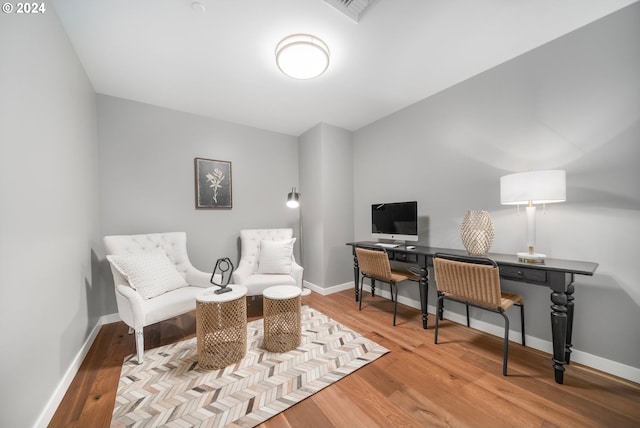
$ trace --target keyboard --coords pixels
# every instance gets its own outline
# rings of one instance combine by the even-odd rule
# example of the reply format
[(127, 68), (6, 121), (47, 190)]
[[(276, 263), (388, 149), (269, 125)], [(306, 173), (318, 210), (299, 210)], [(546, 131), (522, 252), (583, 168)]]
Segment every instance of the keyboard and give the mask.
[(382, 243), (376, 243), (375, 245), (386, 248), (397, 248), (399, 246), (398, 244)]

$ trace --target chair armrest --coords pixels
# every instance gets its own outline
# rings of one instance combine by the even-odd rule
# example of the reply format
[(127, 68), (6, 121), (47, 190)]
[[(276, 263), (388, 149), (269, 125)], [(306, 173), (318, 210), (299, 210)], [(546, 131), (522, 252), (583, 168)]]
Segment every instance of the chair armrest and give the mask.
[(303, 287), (303, 276), (304, 268), (296, 263), (297, 262), (293, 261), (292, 266), (292, 270), (291, 275), (295, 280), (297, 285), (301, 288)]
[(119, 284), (115, 286), (116, 297), (119, 315), (123, 322), (134, 329), (142, 329), (145, 325), (145, 315), (143, 307), (144, 300), (137, 291), (127, 285)]
[[(210, 282), (211, 278), (211, 273), (204, 272), (194, 268), (186, 271), (186, 276), (185, 280), (189, 285), (194, 286), (206, 288), (210, 287), (214, 285)], [(215, 282), (220, 282), (222, 277), (218, 274), (214, 278)]]
[(235, 284), (239, 284), (239, 285), (243, 284), (252, 273), (250, 265), (241, 261), (237, 269), (233, 272), (232, 277), (232, 283)]

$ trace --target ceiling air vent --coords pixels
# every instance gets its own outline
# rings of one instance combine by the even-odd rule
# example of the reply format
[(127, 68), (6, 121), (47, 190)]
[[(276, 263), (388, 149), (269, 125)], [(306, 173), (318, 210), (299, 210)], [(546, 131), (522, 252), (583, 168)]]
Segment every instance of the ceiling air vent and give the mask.
[(357, 23), (360, 19), (366, 10), (368, 8), (374, 4), (378, 0), (323, 0), (338, 10)]

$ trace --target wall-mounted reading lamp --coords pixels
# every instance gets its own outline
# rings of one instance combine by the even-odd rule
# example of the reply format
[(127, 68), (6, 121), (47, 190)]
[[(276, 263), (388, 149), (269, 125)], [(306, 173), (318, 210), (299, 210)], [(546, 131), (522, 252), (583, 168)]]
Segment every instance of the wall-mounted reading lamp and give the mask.
[[(295, 187), (293, 187), (291, 192), (287, 195), (287, 207), (292, 208), (300, 208), (300, 193), (297, 192)], [(300, 209), (299, 214), (299, 237), (300, 259), (300, 263), (304, 268), (304, 262), (303, 239), (303, 231), (302, 212)], [(309, 295), (311, 291), (303, 287), (301, 295), (304, 296)]]

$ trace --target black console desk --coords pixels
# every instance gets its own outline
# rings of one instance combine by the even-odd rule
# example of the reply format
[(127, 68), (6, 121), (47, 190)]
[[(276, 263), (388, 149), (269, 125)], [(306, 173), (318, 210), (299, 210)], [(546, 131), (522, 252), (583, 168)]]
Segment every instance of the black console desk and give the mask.
[[(551, 319), (553, 350), (553, 365), (556, 383), (563, 383), (564, 366), (570, 362), (574, 306), (574, 275), (581, 275), (593, 276), (598, 265), (597, 263), (547, 258), (544, 264), (530, 264), (519, 262), (516, 255), (489, 253), (488, 257), (496, 261), (500, 269), (500, 275), (503, 279), (541, 286), (545, 286), (551, 288)], [(454, 254), (467, 255), (466, 251), (453, 249), (419, 246), (410, 249), (403, 245), (391, 248), (385, 248), (391, 261), (395, 261), (416, 264), (420, 269), (420, 275), (419, 286), (423, 328), (427, 329), (428, 279), (428, 267), (432, 267), (432, 259), (434, 254), (440, 252)], [(346, 243), (352, 247), (354, 266), (355, 300), (360, 299), (358, 286), (360, 273), (355, 253), (356, 246), (367, 248), (381, 248), (374, 242), (365, 241)]]

